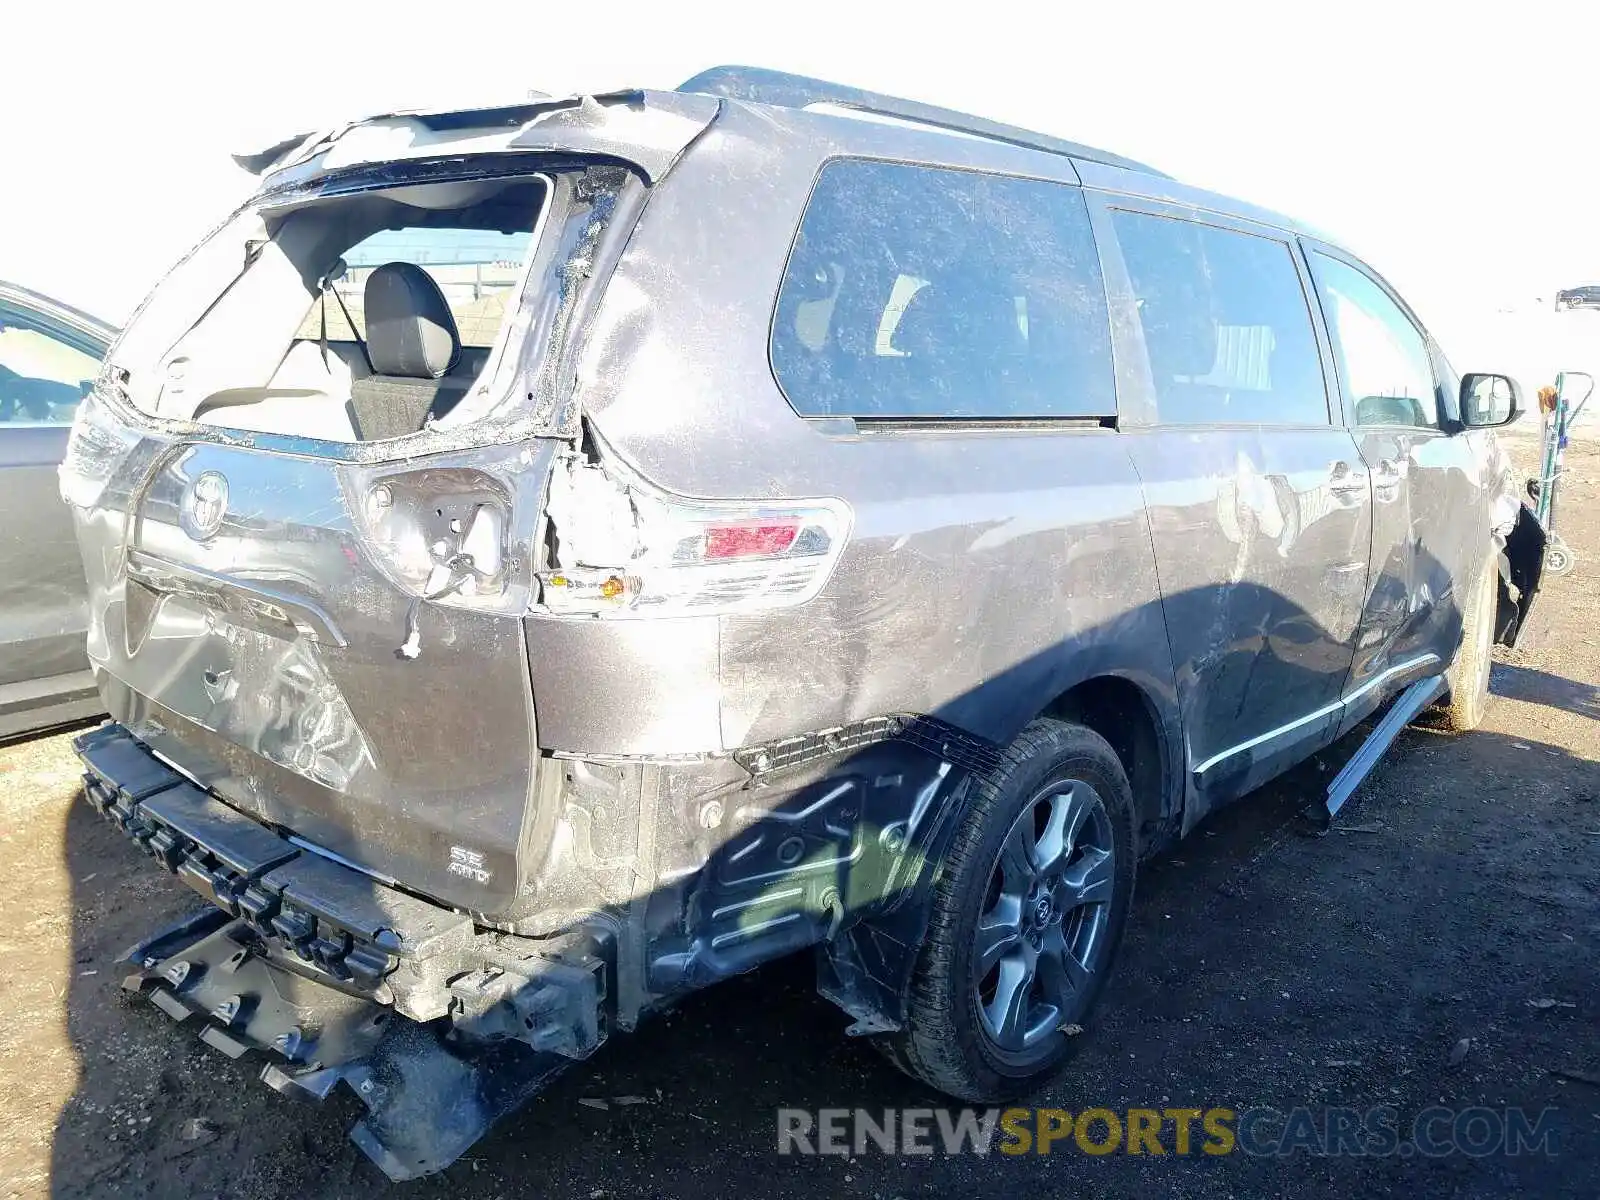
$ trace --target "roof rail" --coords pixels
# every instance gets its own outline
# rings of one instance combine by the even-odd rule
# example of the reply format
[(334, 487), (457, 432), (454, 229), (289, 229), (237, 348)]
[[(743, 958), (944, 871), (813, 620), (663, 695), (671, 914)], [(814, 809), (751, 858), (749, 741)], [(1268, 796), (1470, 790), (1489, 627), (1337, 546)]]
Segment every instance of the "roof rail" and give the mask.
[(942, 107), (770, 69), (739, 65), (723, 65), (710, 68), (679, 85), (676, 91), (697, 93), (775, 106), (801, 109), (825, 104), (893, 118), (1027, 148), (1128, 169), (1167, 178), (1162, 172), (1120, 155)]

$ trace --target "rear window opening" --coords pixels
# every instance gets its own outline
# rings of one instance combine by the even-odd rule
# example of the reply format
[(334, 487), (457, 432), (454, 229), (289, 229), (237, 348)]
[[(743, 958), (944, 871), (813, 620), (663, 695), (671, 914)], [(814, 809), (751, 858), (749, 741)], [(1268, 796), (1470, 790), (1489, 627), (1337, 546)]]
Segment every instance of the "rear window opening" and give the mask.
[(507, 298), (518, 283), (531, 240), (531, 231), (502, 232), (452, 226), (429, 225), (377, 231), (342, 255), (344, 269), (318, 297), (297, 334), (297, 340), (320, 341), (325, 320), (328, 339), (333, 342), (354, 344), (366, 338), (365, 289), (376, 269), (397, 261), (416, 265), (437, 283), (454, 319), (462, 348), (486, 348), (492, 346), (505, 312)]
[[(250, 431), (288, 434), (337, 442), (377, 441), (412, 434), (449, 415), (481, 382), (487, 384), (504, 354), (509, 315), (516, 311), (553, 185), (545, 175), (524, 175), (382, 188), (273, 205), (270, 198), (236, 218), (163, 283), (116, 355), (116, 365), (128, 371), (130, 400), (150, 415)], [(140, 346), (159, 355), (147, 366), (138, 363)]]

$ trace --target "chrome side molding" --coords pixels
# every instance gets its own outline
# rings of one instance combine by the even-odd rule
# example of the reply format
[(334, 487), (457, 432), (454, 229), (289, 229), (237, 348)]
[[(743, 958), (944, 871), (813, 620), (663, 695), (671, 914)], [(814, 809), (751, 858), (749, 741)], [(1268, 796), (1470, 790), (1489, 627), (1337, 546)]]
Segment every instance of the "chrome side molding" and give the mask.
[(1300, 740), (1306, 727), (1319, 723), (1328, 723), (1336, 718), (1341, 721), (1346, 713), (1359, 704), (1363, 704), (1375, 689), (1387, 689), (1440, 665), (1439, 655), (1429, 652), (1389, 667), (1340, 699), (1282, 725), (1209, 757), (1192, 769), (1192, 779), (1196, 790), (1203, 790), (1225, 772), (1219, 771), (1241, 754), (1272, 753), (1291, 746)]

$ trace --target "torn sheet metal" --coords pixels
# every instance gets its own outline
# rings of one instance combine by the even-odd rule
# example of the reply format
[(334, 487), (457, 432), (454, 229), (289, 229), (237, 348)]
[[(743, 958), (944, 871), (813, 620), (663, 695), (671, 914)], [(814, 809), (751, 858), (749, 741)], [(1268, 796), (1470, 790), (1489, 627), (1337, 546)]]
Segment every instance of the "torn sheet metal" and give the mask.
[[(244, 241), (261, 232), (261, 221), (242, 211), (206, 244), (182, 263), (162, 286), (195, 293), (192, 300), (179, 299), (176, 316), (148, 302), (144, 319), (136, 318), (113, 351), (94, 391), (111, 424), (161, 436), (361, 463), (413, 458), (454, 449), (502, 445), (537, 436), (574, 437), (578, 423), (572, 388), (581, 330), (643, 207), (647, 187), (619, 166), (598, 165), (555, 176), (550, 213), (507, 328), (514, 341), (445, 420), (427, 422), (419, 432), (380, 441), (330, 441), (288, 432), (251, 432), (196, 420), (155, 415), (151, 396), (162, 376), (160, 362), (170, 346), (196, 319), (193, 311), (237, 274)], [(187, 285), (177, 272), (197, 272), (202, 283)], [(88, 433), (86, 421), (75, 424), (74, 441)]]
[(651, 182), (657, 181), (716, 116), (720, 101), (708, 96), (634, 89), (565, 97), (497, 108), (385, 113), (355, 120), (319, 133), (296, 135), (261, 151), (233, 156), (243, 168), (267, 174), (264, 186), (275, 187), (365, 163), (406, 161), (448, 155), (550, 151), (605, 157), (635, 167)]
[[(444, 1169), (480, 1139), (496, 1121), (518, 1108), (571, 1065), (573, 1058), (510, 1040), (475, 1040), (451, 1036), (451, 1025), (422, 1024), (395, 1018), (389, 1006), (332, 985), (273, 958), (221, 910), (209, 910), (127, 951), (123, 959), (134, 968), (123, 982), (124, 989), (144, 996), (175, 1022), (196, 1026), (200, 1040), (227, 1057), (262, 1059), (261, 1081), (287, 1095), (323, 1100), (342, 1084), (364, 1103), (365, 1115), (350, 1131), (351, 1140), (393, 1181), (409, 1180)], [(521, 1011), (511, 1009), (507, 1022), (517, 1023)]]

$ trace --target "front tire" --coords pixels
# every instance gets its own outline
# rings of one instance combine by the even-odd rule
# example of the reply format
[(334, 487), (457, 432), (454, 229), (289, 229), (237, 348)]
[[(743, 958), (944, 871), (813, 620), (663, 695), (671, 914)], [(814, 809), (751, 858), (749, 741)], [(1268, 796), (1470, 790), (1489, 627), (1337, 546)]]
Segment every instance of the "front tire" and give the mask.
[(1489, 681), (1493, 643), (1494, 620), (1498, 594), (1497, 554), (1491, 553), (1463, 613), (1463, 639), (1454, 661), (1446, 673), (1448, 697), (1442, 708), (1445, 727), (1456, 732), (1468, 732), (1478, 728), (1486, 716), (1489, 700)]
[(1135, 877), (1132, 794), (1122, 765), (1103, 737), (1083, 727), (1042, 718), (1029, 725), (1006, 752), (999, 766), (977, 783), (973, 801), (939, 872), (929, 928), (914, 971), (906, 1027), (883, 1046), (891, 1060), (912, 1076), (955, 1098), (978, 1103), (995, 1103), (1026, 1093), (1058, 1071), (1073, 1053), (1075, 1027), (1083, 1025), (1109, 974), (1131, 904)]

